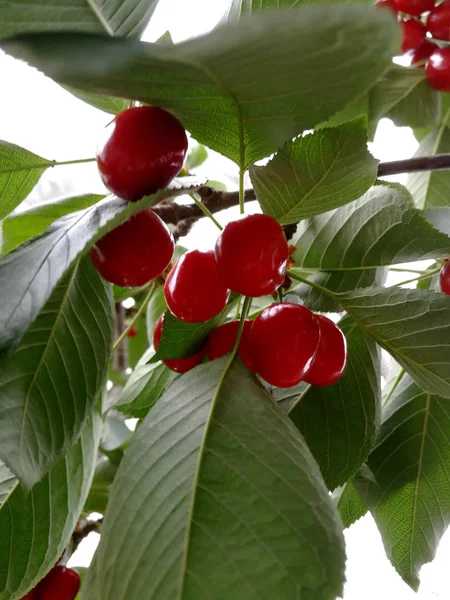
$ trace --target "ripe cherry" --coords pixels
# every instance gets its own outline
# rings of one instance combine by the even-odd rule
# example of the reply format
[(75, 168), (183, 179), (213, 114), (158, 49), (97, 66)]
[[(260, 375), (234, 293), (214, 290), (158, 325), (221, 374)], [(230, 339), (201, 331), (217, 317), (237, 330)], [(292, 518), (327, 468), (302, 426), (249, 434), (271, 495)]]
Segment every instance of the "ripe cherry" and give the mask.
[(216, 242), (215, 251), (218, 271), (224, 283), (233, 291), (246, 296), (257, 297), (271, 294), (280, 286), (284, 279), (289, 252), (287, 242), (282, 228), (277, 221), (268, 215), (260, 214), (242, 216), (235, 221), (228, 223)]
[(326, 386), (337, 382), (345, 371), (347, 356), (347, 348), (346, 339), (343, 333), (335, 323), (326, 317), (321, 315), (314, 315), (320, 327), (320, 341), (314, 361), (311, 367), (304, 378), (307, 383), (318, 386)]
[(450, 92), (450, 48), (438, 48), (430, 57), (425, 68), (426, 78), (431, 87), (437, 90), (445, 92)]
[(90, 252), (92, 262), (102, 276), (108, 281), (124, 287), (138, 287), (159, 276), (168, 266), (173, 256), (174, 250), (174, 243), (172, 235), (164, 222), (151, 209), (144, 209), (97, 241)]
[(291, 303), (279, 303), (271, 306), (262, 311), (254, 322), (250, 333), (249, 342), (251, 349), (251, 356), (257, 373), (270, 384), (279, 387), (291, 387), (302, 381), (312, 364), (316, 354), (320, 338), (319, 325), (313, 313), (303, 306)]
[(21, 600), (38, 600), (38, 598), (37, 589), (35, 588), (29, 592), (24, 597), (23, 596)]
[(440, 284), (440, 288), (443, 293), (450, 296), (450, 261), (447, 261), (443, 266), (440, 272), (439, 278)]
[(142, 106), (128, 109), (117, 115), (104, 131), (104, 138), (98, 148), (96, 156), (101, 177), (107, 188), (118, 196), (130, 201), (135, 201), (160, 189), (166, 187), (179, 172), (183, 166), (188, 146), (185, 130), (176, 118), (161, 108), (153, 106)]
[[(214, 360), (222, 357), (232, 351), (235, 343), (239, 327), (239, 320), (234, 320), (218, 327), (212, 331), (208, 339), (206, 347), (206, 354), (209, 360)], [(253, 322), (252, 320), (245, 320), (238, 351), (240, 357), (250, 370), (255, 371), (251, 357), (251, 352), (249, 344), (249, 337)]]
[(38, 586), (38, 596), (39, 600), (74, 600), (78, 593), (80, 586), (80, 577), (77, 572), (69, 568), (62, 566), (55, 566)]
[(164, 291), (166, 302), (171, 312), (179, 319), (185, 322), (193, 323), (205, 321), (217, 315), (225, 306), (231, 293), (219, 276), (213, 251), (192, 250), (185, 253), (176, 263), (165, 282)]
[[(205, 355), (205, 349), (202, 349), (201, 351), (189, 357), (181, 359), (164, 359), (162, 362), (170, 369), (178, 373), (185, 373), (198, 365), (202, 362)], [(153, 337), (153, 345), (156, 351), (158, 349), (162, 335), (162, 331), (164, 318), (164, 312), (159, 318), (155, 326)]]
[(420, 23), (414, 19), (409, 19), (401, 22), (403, 35), (401, 49), (402, 53), (404, 53), (418, 49), (424, 41), (426, 34), (426, 30), (424, 26)]
[(406, 13), (413, 16), (418, 16), (425, 12), (431, 10), (434, 6), (435, 0), (396, 0), (396, 5), (398, 11)]
[(396, 2), (396, 0), (378, 0), (375, 4), (376, 9), (377, 8), (387, 8), (396, 14), (397, 14), (398, 10)]
[[(438, 49), (437, 45), (429, 41), (425, 40), (418, 48), (408, 54), (411, 58), (411, 65), (416, 66), (418, 68), (425, 69), (425, 63), (434, 52)], [(416, 63), (421, 63), (423, 64), (416, 65)]]
[(450, 1), (446, 0), (431, 10), (427, 20), (427, 30), (431, 33), (433, 37), (440, 40), (449, 41), (450, 39)]

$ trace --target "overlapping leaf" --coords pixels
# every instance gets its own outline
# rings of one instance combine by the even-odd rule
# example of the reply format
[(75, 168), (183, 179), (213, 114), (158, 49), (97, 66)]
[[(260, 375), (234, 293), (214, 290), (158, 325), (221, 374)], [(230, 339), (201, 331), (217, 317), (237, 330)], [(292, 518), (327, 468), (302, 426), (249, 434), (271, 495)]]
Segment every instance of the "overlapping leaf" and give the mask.
[(422, 565), (433, 559), (440, 539), (450, 521), (450, 482), (448, 465), (450, 460), (450, 411), (447, 400), (424, 392), (406, 375), (398, 387), (384, 414), (379, 440), (368, 461), (376, 482), (363, 486), (362, 493), (364, 503), (368, 506), (378, 525), (389, 558), (401, 577), (416, 591), (419, 584), (419, 571)]
[(176, 598), (234, 597), (241, 598), (310, 597), (316, 600), (332, 600), (342, 592), (344, 559), (342, 532), (332, 504), (314, 461), (297, 430), (243, 364), (235, 364), (222, 380), (226, 358), (198, 367), (175, 382), (137, 430), (116, 476), (106, 514), (94, 572), (84, 590), (82, 598), (100, 600), (138, 598), (142, 600)]
[(294, 223), (306, 218), (331, 210), (355, 200), (364, 194), (377, 179), (377, 162), (367, 150), (367, 136), (365, 119), (358, 119), (335, 128), (325, 128), (290, 142), (277, 152), (270, 162), (264, 166), (251, 166), (250, 175), (258, 200), (264, 212), (274, 217), (282, 224)]
[(245, 20), (225, 25), (202, 37), (172, 46), (140, 43), (136, 41), (95, 36), (63, 35), (22, 36), (1, 42), (5, 51), (30, 63), (58, 82), (91, 92), (134, 99), (168, 108), (177, 116), (198, 141), (234, 160), (243, 168), (275, 151), (299, 133), (325, 120), (367, 90), (387, 68), (399, 42), (399, 27), (385, 10), (375, 12), (368, 7), (342, 5), (330, 7), (325, 13), (320, 6), (309, 6), (252, 17), (251, 25)]
[(343, 484), (358, 471), (366, 459), (374, 443), (378, 428), (381, 410), (380, 401), (380, 370), (379, 357), (376, 345), (372, 339), (360, 329), (347, 317), (339, 324), (348, 342), (348, 362), (344, 375), (337, 383), (325, 387), (309, 386), (288, 413), (290, 418), (301, 432), (308, 446), (318, 463), (325, 481), (331, 491)]
[(342, 270), (368, 268), (440, 257), (450, 252), (450, 238), (432, 227), (418, 210), (412, 206), (407, 196), (398, 189), (390, 186), (377, 185), (355, 202), (301, 223), (294, 257), (297, 268), (310, 268), (326, 270)]
[(78, 442), (29, 493), (25, 493), (16, 480), (12, 488), (11, 475), (0, 465), (0, 487), (4, 486), (9, 476), (10, 493), (0, 505), (0, 529), (1, 533), (0, 556), (0, 600), (19, 600), (52, 568), (59, 559), (68, 544), (88, 493), (93, 474), (100, 429), (100, 419), (95, 418), (87, 423)]
[(102, 0), (76, 1), (69, 4), (63, 0), (35, 0), (31, 3), (26, 0), (10, 0), (0, 3), (0, 37), (7, 37), (26, 32), (77, 31), (122, 36), (141, 36), (157, 5), (158, 0)]
[(348, 528), (367, 513), (367, 509), (355, 488), (352, 481), (350, 481), (332, 495), (337, 505), (338, 510), (345, 528)]
[(100, 237), (146, 206), (160, 201), (171, 196), (181, 195), (183, 192), (195, 190), (196, 186), (189, 186), (189, 178), (184, 178), (180, 188), (180, 182), (176, 182), (172, 189), (163, 190), (136, 203), (128, 203), (116, 197), (110, 197), (87, 209), (70, 214), (56, 221), (40, 236), (0, 259), (0, 279), (2, 283), (0, 290), (0, 351), (4, 351), (18, 343), (49, 297), (54, 287), (68, 268)]
[[(288, 8), (298, 8), (302, 2), (298, 0), (232, 0), (230, 7), (227, 10), (223, 18), (224, 21), (232, 21), (244, 17), (257, 14), (265, 10), (276, 10)], [(330, 0), (318, 0), (321, 1), (331, 3)], [(332, 0), (332, 3), (339, 2), (341, 0)], [(304, 4), (311, 0), (303, 0)]]
[(100, 278), (89, 259), (85, 259), (61, 281), (15, 352), (0, 359), (0, 395), (2, 399), (0, 413), (0, 457), (25, 486), (30, 487), (39, 480), (72, 445), (78, 437), (85, 422), (92, 414), (96, 399), (105, 380), (112, 344), (114, 315), (110, 287)]

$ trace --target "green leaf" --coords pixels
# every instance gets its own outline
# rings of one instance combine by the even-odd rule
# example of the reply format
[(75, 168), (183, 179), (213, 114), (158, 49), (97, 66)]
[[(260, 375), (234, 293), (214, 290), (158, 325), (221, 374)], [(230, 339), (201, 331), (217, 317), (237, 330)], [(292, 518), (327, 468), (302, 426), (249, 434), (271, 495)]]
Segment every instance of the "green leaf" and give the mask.
[(398, 387), (384, 414), (379, 440), (369, 459), (368, 464), (376, 479), (375, 483), (368, 483), (361, 488), (363, 499), (374, 517), (381, 534), (388, 557), (402, 578), (416, 591), (419, 584), (419, 573), (421, 566), (434, 558), (439, 541), (450, 522), (450, 481), (448, 471), (450, 459), (450, 413), (447, 400), (424, 392), (406, 375)]
[(0, 458), (26, 487), (30, 487), (42, 478), (55, 463), (76, 441), (86, 420), (91, 417), (98, 396), (105, 381), (111, 350), (114, 325), (114, 313), (110, 288), (97, 273), (89, 259), (86, 259), (60, 282), (15, 352), (0, 359), (0, 395), (2, 399), (2, 409), (0, 413)]
[(100, 419), (96, 418), (86, 423), (79, 441), (27, 495), (16, 481), (7, 498), (0, 507), (0, 529), (1, 533), (0, 556), (0, 600), (19, 600), (45, 576), (59, 559), (69, 542), (88, 493), (92, 479), (100, 429)]
[(177, 374), (169, 369), (164, 365), (159, 363), (147, 364), (152, 357), (154, 353), (153, 349), (149, 349), (142, 358), (128, 380), (114, 408), (130, 417), (140, 418), (144, 418), (169, 385), (175, 380)]
[(186, 164), (189, 170), (195, 169), (202, 165), (206, 161), (208, 157), (208, 151), (202, 144), (198, 144), (190, 151), (186, 161)]
[(113, 36), (134, 36), (139, 37), (144, 31), (158, 3), (158, 0), (101, 0), (77, 1), (70, 4), (64, 3), (57, 3), (53, 0), (33, 0), (32, 4), (25, 0), (9, 0), (0, 4), (0, 37), (7, 37), (26, 32), (78, 32), (101, 33)]
[(277, 152), (272, 160), (265, 166), (250, 166), (250, 175), (258, 200), (264, 213), (271, 215), (283, 224), (295, 223), (301, 220), (336, 208), (357, 199), (369, 189), (377, 178), (377, 162), (367, 150), (367, 135), (365, 119), (361, 118), (335, 128), (325, 128), (290, 142)]
[[(32, 153), (25, 149), (5, 141), (0, 141), (0, 220), (10, 213), (26, 198), (35, 186), (46, 169), (53, 164), (52, 162)], [(0, 23), (1, 21), (1, 8), (0, 10)]]
[(298, 238), (294, 258), (299, 269), (308, 268), (327, 270), (340, 270), (368, 268), (440, 257), (450, 250), (450, 238), (433, 228), (400, 190), (389, 186), (376, 185), (359, 200), (338, 209), (313, 218), (299, 225)]
[(13, 489), (16, 485), (17, 481), (13, 474), (9, 470), (4, 464), (0, 462), (0, 508), (6, 500)]
[(450, 208), (440, 207), (435, 208), (424, 209), (423, 213), (424, 217), (430, 222), (432, 223), (434, 227), (445, 234), (450, 236)]
[(93, 480), (82, 512), (86, 515), (93, 512), (97, 512), (101, 514), (105, 513), (109, 498), (111, 488), (119, 466), (105, 458), (98, 461), (96, 466)]
[(373, 337), (415, 380), (426, 391), (450, 398), (450, 297), (440, 293), (418, 290), (395, 288), (367, 288), (336, 296), (339, 302), (364, 331)]
[(152, 363), (162, 359), (172, 359), (183, 358), (191, 355), (198, 351), (204, 344), (205, 340), (211, 331), (223, 323), (230, 312), (237, 304), (240, 298), (237, 295), (230, 300), (225, 308), (216, 316), (206, 321), (199, 323), (189, 323), (181, 321), (174, 316), (168, 310), (165, 314), (162, 330), (162, 337), (157, 351), (151, 360)]
[(369, 93), (369, 123), (376, 125), (382, 117), (391, 118), (397, 126), (409, 126), (415, 128), (425, 127), (439, 122), (440, 112), (440, 95), (430, 87), (425, 77), (424, 69), (410, 68), (393, 65), (389, 71), (372, 87)]
[(23, 36), (2, 42), (3, 49), (17, 58), (25, 60), (58, 82), (92, 92), (135, 99), (170, 109), (198, 141), (233, 160), (243, 168), (272, 153), (297, 134), (327, 119), (369, 88), (388, 66), (399, 45), (399, 28), (387, 11), (374, 11), (370, 8), (352, 5), (332, 6), (325, 13), (323, 7), (310, 5), (294, 11), (288, 10), (255, 17), (219, 27), (207, 35), (173, 46), (141, 43), (133, 40), (107, 38), (103, 36), (59, 35)]
[(148, 600), (207, 598), (271, 599), (303, 597), (318, 600), (332, 600), (341, 593), (344, 579), (344, 552), (341, 525), (315, 463), (298, 431), (248, 370), (238, 361), (223, 378), (225, 358), (198, 367), (180, 378), (164, 395), (136, 432), (116, 476), (104, 522), (96, 559), (95, 580), (84, 590), (83, 599)]
[[(416, 206), (421, 209), (433, 207), (450, 206), (450, 171), (440, 170), (442, 171), (426, 171), (409, 174), (406, 182), (406, 186), (413, 196)], [(450, 130), (448, 127), (448, 115), (443, 124), (437, 129), (426, 136), (419, 145), (414, 157), (418, 157), (450, 152)]]
[[(248, 16), (257, 14), (269, 9), (273, 11), (277, 9), (297, 8), (301, 4), (306, 4), (312, 2), (320, 2), (332, 4), (346, 0), (232, 0), (231, 6), (227, 10), (223, 18), (223, 21), (231, 21)], [(364, 2), (364, 0), (359, 1)]]
[(161, 191), (138, 202), (129, 203), (116, 197), (109, 197), (89, 208), (68, 215), (56, 221), (40, 236), (0, 259), (0, 279), (2, 283), (0, 290), (0, 351), (4, 351), (19, 343), (31, 323), (36, 317), (49, 297), (54, 287), (70, 266), (100, 237), (129, 218), (147, 205), (154, 204), (166, 198), (197, 189), (199, 185), (189, 186), (190, 178), (183, 178), (183, 188), (179, 181), (174, 182), (176, 187)]
[(337, 383), (325, 387), (309, 386), (288, 413), (290, 418), (302, 434), (308, 446), (319, 465), (326, 484), (332, 490), (343, 484), (358, 471), (366, 459), (374, 443), (380, 421), (381, 405), (380, 372), (380, 361), (376, 343), (357, 326), (353, 320), (347, 317), (339, 324), (346, 337), (348, 346), (348, 362), (344, 375)]
[(355, 488), (352, 481), (350, 481), (341, 488), (337, 490), (333, 495), (333, 499), (335, 500), (344, 528), (348, 528), (361, 518), (367, 513), (367, 509)]
[(83, 196), (67, 198), (54, 203), (41, 205), (24, 212), (7, 217), (2, 224), (2, 254), (6, 254), (22, 243), (44, 232), (55, 220), (68, 214), (91, 206), (101, 200), (105, 196), (97, 195), (85, 195)]
[(83, 91), (70, 86), (61, 86), (67, 91), (79, 99), (88, 104), (104, 112), (116, 115), (131, 106), (129, 100)]
[(168, 308), (165, 300), (163, 287), (159, 286), (154, 292), (146, 310), (146, 320), (147, 334), (148, 340), (151, 344), (153, 341), (153, 334), (156, 323), (159, 318)]
[(126, 424), (123, 418), (113, 414), (108, 414), (105, 421), (104, 431), (102, 435), (100, 446), (101, 451), (111, 452), (124, 447), (131, 438), (133, 433)]
[(137, 332), (134, 337), (127, 337), (126, 344), (127, 344), (128, 366), (133, 369), (146, 351), (148, 347), (147, 330), (146, 325), (145, 312), (135, 321), (134, 326)]

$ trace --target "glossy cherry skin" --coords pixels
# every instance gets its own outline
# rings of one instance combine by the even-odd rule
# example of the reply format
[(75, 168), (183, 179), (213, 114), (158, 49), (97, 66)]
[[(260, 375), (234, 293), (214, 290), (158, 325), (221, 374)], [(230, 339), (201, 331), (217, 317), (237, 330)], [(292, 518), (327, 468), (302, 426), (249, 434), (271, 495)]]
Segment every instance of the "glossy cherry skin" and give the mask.
[(230, 292), (220, 277), (216, 265), (215, 257), (213, 251), (192, 250), (185, 253), (176, 263), (166, 280), (164, 288), (164, 293), (167, 305), (174, 316), (185, 322), (194, 323), (205, 321), (215, 316), (223, 310), (229, 298)]
[(273, 293), (281, 284), (284, 280), (289, 252), (288, 245), (282, 228), (277, 221), (268, 215), (260, 214), (243, 216), (227, 224), (216, 242), (215, 251), (217, 266), (220, 276), (227, 287), (233, 291), (246, 296), (259, 297)]
[(387, 8), (396, 14), (397, 14), (398, 10), (396, 2), (396, 0), (378, 0), (375, 4), (376, 9), (377, 8)]
[(449, 41), (450, 39), (450, 1), (447, 0), (432, 9), (427, 19), (427, 30), (431, 33), (433, 37), (440, 40)]
[(345, 336), (336, 324), (326, 317), (321, 315), (314, 315), (320, 327), (320, 340), (316, 355), (312, 365), (304, 378), (307, 383), (318, 386), (325, 386), (330, 385), (338, 381), (345, 371), (347, 360), (347, 345)]
[(401, 49), (402, 53), (404, 53), (418, 49), (424, 41), (426, 34), (426, 30), (424, 26), (420, 23), (414, 19), (409, 19), (401, 22), (403, 35)]
[(156, 106), (142, 106), (128, 109), (118, 114), (105, 129), (103, 138), (97, 149), (96, 159), (101, 177), (106, 187), (116, 195), (130, 201), (136, 201), (144, 196), (155, 193), (158, 189), (165, 188), (180, 171), (183, 166), (188, 146), (188, 142), (184, 128), (175, 117), (166, 111)]
[[(215, 360), (231, 352), (234, 347), (239, 327), (239, 320), (234, 320), (218, 327), (211, 332), (206, 345), (206, 354), (209, 360)], [(253, 320), (245, 320), (238, 351), (240, 357), (250, 370), (255, 371), (251, 357), (251, 352), (249, 344), (249, 338), (251, 329), (253, 324)]]
[[(162, 362), (170, 369), (180, 374), (185, 373), (198, 365), (203, 361), (205, 354), (205, 349), (202, 349), (201, 351), (189, 357), (182, 359), (164, 359)], [(153, 334), (153, 345), (156, 351), (158, 349), (161, 338), (164, 319), (164, 312), (159, 318), (155, 326)]]
[(35, 588), (29, 592), (28, 593), (26, 596), (22, 597), (22, 599), (20, 600), (38, 600), (38, 596), (37, 589)]
[(434, 6), (435, 0), (396, 0), (396, 5), (398, 11), (406, 13), (413, 16), (418, 16), (425, 12), (430, 11)]
[(447, 261), (443, 266), (440, 272), (439, 278), (440, 286), (441, 291), (446, 295), (450, 295), (450, 261)]
[(426, 65), (425, 70), (426, 78), (431, 87), (437, 90), (445, 92), (450, 92), (450, 48), (439, 48), (431, 55)]
[[(418, 48), (408, 54), (411, 58), (411, 65), (415, 66), (418, 68), (425, 69), (425, 63), (434, 52), (438, 49), (437, 45), (429, 41), (425, 40)], [(419, 65), (414, 64), (421, 62), (423, 63)]]
[(97, 241), (90, 251), (91, 260), (99, 272), (106, 280), (123, 287), (138, 287), (159, 276), (167, 268), (174, 254), (174, 243), (173, 236), (164, 222), (151, 209), (144, 209)]
[(39, 600), (74, 600), (78, 593), (80, 586), (80, 577), (77, 572), (69, 568), (62, 566), (55, 566), (38, 586), (38, 596)]
[(282, 388), (291, 387), (300, 383), (312, 365), (319, 344), (320, 334), (319, 325), (313, 313), (303, 306), (291, 303), (278, 303), (263, 310), (253, 323), (249, 339), (252, 360), (257, 373), (270, 384)]

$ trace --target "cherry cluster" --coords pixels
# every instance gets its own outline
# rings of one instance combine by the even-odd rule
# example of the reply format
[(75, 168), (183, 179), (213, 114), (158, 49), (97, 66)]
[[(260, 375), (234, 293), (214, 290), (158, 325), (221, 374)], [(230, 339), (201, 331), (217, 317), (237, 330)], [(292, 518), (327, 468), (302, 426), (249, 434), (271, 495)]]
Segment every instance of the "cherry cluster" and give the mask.
[(80, 586), (80, 577), (77, 572), (69, 568), (57, 564), (37, 586), (25, 596), (22, 600), (74, 600), (78, 593)]
[(393, 11), (401, 23), (403, 35), (401, 49), (402, 53), (410, 55), (412, 64), (420, 68), (425, 68), (426, 79), (434, 89), (445, 92), (450, 92), (450, 47), (440, 47), (437, 43), (450, 41), (450, 0), (445, 0), (435, 6), (435, 0), (378, 0), (376, 7), (385, 7)]

